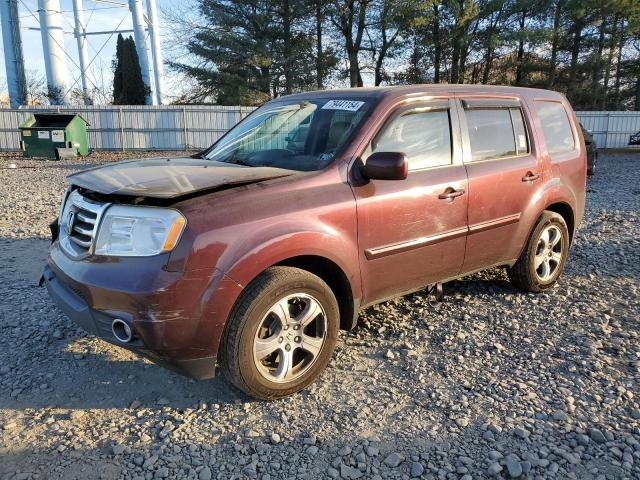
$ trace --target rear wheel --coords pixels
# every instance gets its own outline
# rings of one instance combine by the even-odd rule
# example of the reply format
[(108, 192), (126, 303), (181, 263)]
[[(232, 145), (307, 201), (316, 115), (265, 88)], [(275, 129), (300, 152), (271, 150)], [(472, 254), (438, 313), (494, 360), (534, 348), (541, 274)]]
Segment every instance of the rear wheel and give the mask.
[(336, 300), (331, 290), (322, 279), (306, 271), (290, 267), (271, 267), (250, 284), (242, 295), (228, 320), (221, 346), (220, 362), (225, 376), (237, 387), (253, 397), (264, 399), (274, 399), (286, 396), (301, 390), (314, 381), (328, 364), (335, 346), (339, 327), (339, 312)]
[(588, 176), (592, 176), (595, 174), (597, 161), (597, 152), (594, 152), (593, 156), (593, 160), (591, 164), (591, 165), (588, 166), (587, 170), (587, 174)]
[(550, 211), (545, 211), (538, 221), (525, 248), (517, 262), (508, 271), (508, 275), (512, 283), (521, 289), (532, 292), (540, 292), (554, 285), (562, 272), (564, 268), (568, 254), (569, 246), (569, 235), (566, 223), (561, 215)]

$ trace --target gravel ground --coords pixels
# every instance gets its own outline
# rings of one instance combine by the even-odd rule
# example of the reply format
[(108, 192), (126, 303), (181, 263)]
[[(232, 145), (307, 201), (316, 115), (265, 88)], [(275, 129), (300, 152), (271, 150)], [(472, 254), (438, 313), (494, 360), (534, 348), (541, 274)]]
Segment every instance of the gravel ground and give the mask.
[(358, 329), (342, 334), (332, 362), (320, 380), (303, 394), (270, 403), (252, 401), (230, 388), (220, 377), (200, 384), (169, 372), (85, 334), (64, 317), (36, 284), (46, 254), (48, 223), (57, 213), (65, 175), (85, 164), (106, 160), (99, 157), (75, 163), (16, 162), (33, 168), (6, 169), (12, 158), (0, 159), (0, 479), (54, 478), (58, 479), (259, 478), (421, 478), (460, 479), (527, 477), (566, 479), (640, 478), (640, 302), (638, 293), (640, 274), (640, 154), (601, 155), (596, 178), (589, 181), (587, 213), (560, 283), (550, 291), (541, 295), (525, 294), (510, 287), (502, 270), (492, 270), (445, 285), (445, 301), (432, 307), (424, 291), (362, 311)]

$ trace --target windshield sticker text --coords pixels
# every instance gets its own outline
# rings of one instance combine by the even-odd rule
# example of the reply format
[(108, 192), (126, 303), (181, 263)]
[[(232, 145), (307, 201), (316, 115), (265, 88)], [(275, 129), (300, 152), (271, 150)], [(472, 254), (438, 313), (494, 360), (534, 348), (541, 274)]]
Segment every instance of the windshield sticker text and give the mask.
[(361, 101), (343, 100), (329, 100), (321, 109), (343, 110), (350, 111), (357, 111), (365, 102)]

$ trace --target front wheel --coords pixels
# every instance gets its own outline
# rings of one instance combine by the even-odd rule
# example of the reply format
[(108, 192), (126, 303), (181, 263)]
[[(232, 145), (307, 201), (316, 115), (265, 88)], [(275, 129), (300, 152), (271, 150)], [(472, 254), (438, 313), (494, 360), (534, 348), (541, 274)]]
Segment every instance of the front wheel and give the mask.
[(508, 271), (508, 275), (511, 282), (521, 289), (532, 292), (540, 292), (554, 285), (562, 272), (567, 259), (569, 248), (569, 235), (567, 226), (563, 217), (557, 213), (545, 210), (538, 221), (531, 235), (523, 252), (517, 261)]
[(250, 284), (240, 297), (229, 318), (221, 344), (220, 361), (223, 372), (228, 380), (247, 394), (260, 399), (274, 399), (286, 396), (302, 390), (317, 378), (329, 362), (336, 343), (339, 327), (339, 311), (336, 299), (331, 290), (323, 280), (307, 271), (290, 267), (271, 267), (264, 272)]

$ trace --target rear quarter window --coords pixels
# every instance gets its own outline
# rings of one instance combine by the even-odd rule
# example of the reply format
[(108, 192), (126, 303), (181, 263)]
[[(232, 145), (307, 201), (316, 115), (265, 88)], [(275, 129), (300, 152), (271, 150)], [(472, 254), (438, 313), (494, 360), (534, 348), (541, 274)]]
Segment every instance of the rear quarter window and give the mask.
[(575, 142), (569, 118), (565, 109), (562, 103), (550, 101), (535, 101), (536, 109), (543, 131), (548, 151), (550, 155), (573, 151), (575, 148)]

